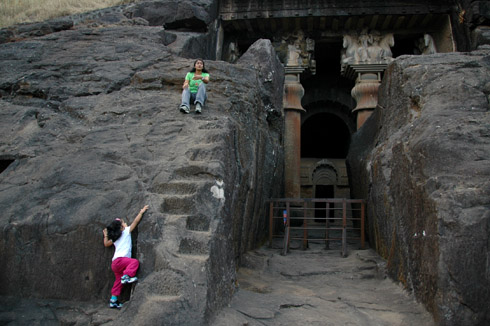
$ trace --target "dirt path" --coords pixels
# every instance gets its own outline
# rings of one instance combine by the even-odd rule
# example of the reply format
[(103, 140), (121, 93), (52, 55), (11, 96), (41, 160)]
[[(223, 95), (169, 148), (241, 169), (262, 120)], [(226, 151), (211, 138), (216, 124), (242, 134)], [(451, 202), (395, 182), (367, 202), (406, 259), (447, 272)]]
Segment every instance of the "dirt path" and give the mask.
[(248, 254), (244, 263), (245, 267), (241, 268), (238, 274), (239, 289), (228, 307), (223, 310), (211, 324), (212, 326), (263, 325), (273, 326), (302, 325), (342, 326), (346, 325), (373, 326), (400, 326), (405, 325), (430, 326), (434, 325), (431, 315), (400, 286), (385, 276), (384, 269), (385, 263), (372, 249), (356, 250), (350, 249), (348, 257), (344, 258), (340, 257), (340, 248), (324, 249), (320, 244), (311, 244), (308, 250), (291, 250), (287, 256), (280, 255), (280, 250), (264, 247)]

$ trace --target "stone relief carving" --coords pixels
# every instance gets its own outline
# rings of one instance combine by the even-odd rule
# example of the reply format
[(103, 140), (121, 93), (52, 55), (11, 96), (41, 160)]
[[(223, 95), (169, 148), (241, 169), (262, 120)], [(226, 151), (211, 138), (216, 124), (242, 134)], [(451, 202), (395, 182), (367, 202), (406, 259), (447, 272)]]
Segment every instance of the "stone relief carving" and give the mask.
[(233, 63), (236, 62), (241, 55), (240, 51), (238, 47), (238, 43), (235, 41), (231, 41), (226, 48), (226, 50), (223, 56), (223, 58), (225, 61)]
[(304, 32), (300, 30), (294, 33), (285, 35), (282, 36), (279, 44), (275, 41), (275, 49), (279, 56), (285, 64), (286, 66), (293, 67), (301, 67), (309, 70), (313, 75), (316, 71), (316, 62), (314, 58), (315, 41), (309, 37), (305, 37)]
[(338, 184), (339, 178), (338, 172), (336, 167), (334, 163), (328, 160), (324, 159), (324, 160), (319, 161), (313, 166), (311, 174), (311, 178), (312, 182), (316, 185), (334, 185)]
[(366, 28), (359, 32), (351, 32), (343, 36), (343, 47), (341, 57), (342, 72), (347, 64), (369, 64), (388, 63), (393, 61), (391, 47), (394, 47), (394, 37), (392, 33), (382, 34), (378, 31), (374, 30), (369, 32)]
[(300, 61), (301, 54), (300, 49), (294, 44), (289, 44), (288, 47), (287, 59), (287, 63), (285, 63), (289, 66), (301, 66), (301, 59)]
[(424, 36), (417, 40), (416, 43), (416, 47), (414, 51), (415, 54), (420, 54), (424, 55), (433, 54), (437, 53), (435, 43), (431, 35), (427, 34), (424, 34)]
[(358, 62), (360, 61), (357, 49), (358, 49), (357, 39), (353, 36), (349, 35), (344, 35), (343, 40), (343, 48), (341, 56), (341, 63), (342, 65), (346, 64), (350, 62)]

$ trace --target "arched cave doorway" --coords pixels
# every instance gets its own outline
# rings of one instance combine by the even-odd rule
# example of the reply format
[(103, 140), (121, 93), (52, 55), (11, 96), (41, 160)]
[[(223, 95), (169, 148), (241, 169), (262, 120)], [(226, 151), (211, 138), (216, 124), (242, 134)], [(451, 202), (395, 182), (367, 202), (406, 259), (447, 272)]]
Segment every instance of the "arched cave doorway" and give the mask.
[[(301, 129), (301, 196), (305, 198), (349, 198), (350, 194), (348, 178), (345, 163), (349, 148), (352, 132), (344, 119), (329, 108), (320, 109), (316, 108), (317, 113), (309, 115), (303, 122)], [(315, 212), (323, 212), (323, 216), (319, 213), (315, 213), (315, 217), (324, 217), (324, 211), (320, 210)], [(317, 203), (315, 208), (324, 208), (325, 204)], [(333, 216), (333, 210), (329, 213)]]

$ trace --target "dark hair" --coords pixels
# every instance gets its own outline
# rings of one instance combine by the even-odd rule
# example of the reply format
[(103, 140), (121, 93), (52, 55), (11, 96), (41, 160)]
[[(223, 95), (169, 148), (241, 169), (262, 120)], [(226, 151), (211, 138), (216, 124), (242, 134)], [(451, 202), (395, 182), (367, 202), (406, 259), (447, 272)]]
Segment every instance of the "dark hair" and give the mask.
[(203, 65), (202, 73), (208, 73), (208, 72), (205, 68), (204, 60), (199, 58), (194, 61), (192, 69), (191, 68), (190, 72), (193, 73), (196, 71), (195, 64), (199, 61), (200, 61), (204, 64)]
[(109, 240), (110, 240), (113, 242), (117, 241), (121, 235), (122, 234), (121, 227), (122, 225), (121, 220), (118, 219), (113, 221), (107, 226), (108, 236)]

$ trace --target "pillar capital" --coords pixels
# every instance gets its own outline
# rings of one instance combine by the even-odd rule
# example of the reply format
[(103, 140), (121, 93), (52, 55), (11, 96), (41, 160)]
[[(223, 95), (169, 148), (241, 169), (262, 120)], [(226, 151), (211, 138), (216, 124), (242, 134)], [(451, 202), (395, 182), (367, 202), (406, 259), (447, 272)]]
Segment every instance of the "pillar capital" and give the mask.
[(283, 104), (284, 110), (292, 110), (305, 111), (301, 104), (301, 100), (304, 95), (304, 89), (300, 82), (300, 75), (305, 69), (297, 66), (291, 67), (286, 66), (285, 69), (284, 94), (283, 95)]
[(355, 85), (351, 92), (358, 105), (352, 111), (357, 114), (357, 128), (359, 129), (377, 106), (378, 100), (378, 91), (381, 81), (382, 75), (388, 64), (393, 61), (391, 47), (394, 46), (394, 38), (392, 33), (382, 34), (375, 30), (371, 31), (365, 29), (358, 33), (351, 33), (343, 36), (343, 48), (341, 56), (341, 74), (347, 78), (355, 80)]
[(352, 71), (352, 75), (355, 76), (356, 83), (351, 92), (352, 97), (356, 100), (357, 106), (351, 111), (357, 115), (357, 130), (361, 127), (377, 106), (378, 102), (378, 90), (380, 86), (382, 73), (385, 68), (374, 69), (377, 67), (369, 67), (372, 69), (363, 69), (359, 70), (355, 67), (349, 66), (346, 71)]

